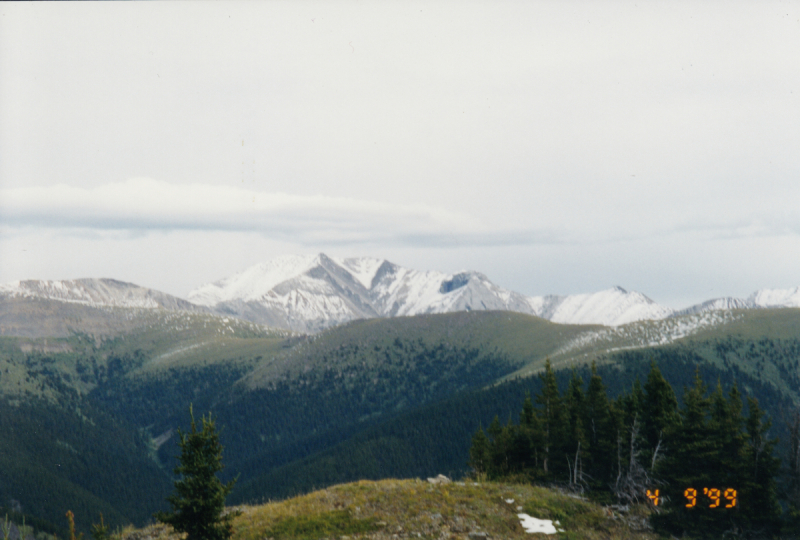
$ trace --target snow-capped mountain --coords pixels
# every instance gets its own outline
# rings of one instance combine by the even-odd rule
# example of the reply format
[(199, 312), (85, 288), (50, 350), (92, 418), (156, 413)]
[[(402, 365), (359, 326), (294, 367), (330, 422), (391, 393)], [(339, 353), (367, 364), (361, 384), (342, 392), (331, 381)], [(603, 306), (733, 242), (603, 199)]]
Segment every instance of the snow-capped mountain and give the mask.
[(535, 309), (534, 314), (554, 322), (568, 324), (600, 324), (608, 326), (617, 326), (641, 320), (659, 320), (670, 316), (674, 313), (672, 309), (660, 305), (639, 292), (629, 292), (619, 286), (614, 288), (594, 293), (559, 296), (534, 297), (529, 300), (537, 303), (541, 302), (541, 307)]
[(769, 308), (792, 307), (800, 307), (800, 287), (796, 287), (792, 289), (762, 289), (755, 292), (745, 299), (728, 297), (713, 299), (676, 312), (675, 315), (679, 315), (699, 313), (710, 311), (728, 309), (746, 309)]
[(334, 258), (322, 254), (315, 256), (285, 256), (254, 266), (228, 278), (200, 287), (189, 294), (189, 300), (217, 311), (261, 323), (312, 333), (357, 318), (385, 317), (476, 310), (507, 310), (540, 316), (559, 323), (619, 325), (638, 320), (664, 318), (672, 314), (672, 310), (659, 305), (640, 293), (626, 291), (619, 287), (591, 294), (564, 296), (529, 297), (494, 285), (485, 275), (471, 271), (449, 274), (433, 271), (422, 271), (405, 268), (384, 260), (371, 258)]
[(502, 309), (530, 312), (525, 296), (498, 288), (483, 275), (473, 272), (448, 274), (407, 269), (384, 260), (368, 258), (335, 259), (321, 254), (317, 256), (285, 256), (254, 266), (226, 279), (200, 287), (189, 294), (189, 301), (256, 322), (308, 332), (313, 332), (359, 318), (385, 317), (482, 309)]
[(0, 284), (0, 299), (39, 298), (98, 307), (102, 306), (212, 312), (274, 327), (312, 333), (356, 319), (481, 310), (504, 310), (532, 314), (562, 324), (596, 324), (614, 327), (642, 320), (660, 320), (672, 317), (724, 310), (778, 307), (800, 307), (800, 287), (792, 289), (762, 289), (746, 298), (718, 298), (677, 311), (658, 304), (642, 294), (617, 287), (594, 293), (562, 296), (554, 295), (529, 297), (497, 286), (480, 272), (466, 271), (451, 274), (435, 271), (423, 271), (405, 268), (385, 260), (373, 258), (335, 258), (321, 254), (314, 256), (281, 256), (218, 281), (201, 286), (190, 293), (187, 301), (158, 291), (111, 279), (87, 279), (52, 281), (32, 280)]
[(205, 309), (184, 300), (158, 291), (133, 284), (110, 279), (92, 279), (60, 280), (26, 280), (0, 284), (0, 297), (15, 297), (38, 298), (94, 306), (141, 308), (196, 311)]
[(751, 302), (755, 307), (800, 307), (800, 287), (796, 287), (792, 289), (762, 289), (752, 294), (748, 297), (747, 302)]

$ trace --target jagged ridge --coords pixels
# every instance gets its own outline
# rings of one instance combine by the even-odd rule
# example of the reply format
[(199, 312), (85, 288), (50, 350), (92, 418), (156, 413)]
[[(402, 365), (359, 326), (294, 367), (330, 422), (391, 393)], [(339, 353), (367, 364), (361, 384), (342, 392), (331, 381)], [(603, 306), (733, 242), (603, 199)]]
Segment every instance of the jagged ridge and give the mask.
[(480, 272), (466, 271), (453, 274), (409, 269), (384, 260), (369, 258), (337, 259), (320, 254), (316, 256), (285, 256), (254, 266), (228, 278), (200, 287), (189, 294), (190, 300), (218, 311), (258, 322), (306, 332), (314, 332), (348, 321), (361, 318), (388, 317), (476, 310), (502, 310), (519, 312), (538, 316), (560, 323), (617, 325), (644, 319), (661, 319), (673, 314), (671, 309), (659, 305), (640, 293), (629, 292), (619, 287), (591, 294), (564, 296), (529, 297), (498, 287)]

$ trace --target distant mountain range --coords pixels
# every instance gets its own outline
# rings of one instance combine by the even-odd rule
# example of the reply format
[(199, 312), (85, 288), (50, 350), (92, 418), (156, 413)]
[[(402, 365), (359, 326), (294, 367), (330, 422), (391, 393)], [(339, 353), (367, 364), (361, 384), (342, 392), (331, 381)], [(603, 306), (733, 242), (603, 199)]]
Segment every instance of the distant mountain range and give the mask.
[(389, 317), (436, 313), (494, 310), (519, 312), (538, 316), (556, 323), (616, 326), (642, 320), (659, 320), (674, 316), (720, 310), (777, 307), (800, 307), (800, 287), (783, 290), (760, 289), (746, 299), (728, 298), (714, 299), (677, 311), (658, 304), (639, 292), (630, 292), (618, 287), (594, 293), (562, 296), (556, 295), (530, 297), (498, 287), (480, 272), (466, 271), (453, 274), (404, 268), (385, 260), (370, 258), (335, 258), (320, 254), (316, 256), (281, 256), (190, 292), (187, 301), (158, 291), (110, 279), (88, 279), (53, 281), (27, 280), (0, 285), (0, 297), (18, 297), (39, 298), (97, 306), (152, 308), (188, 311), (204, 311), (238, 318), (265, 325), (311, 334), (356, 319)]

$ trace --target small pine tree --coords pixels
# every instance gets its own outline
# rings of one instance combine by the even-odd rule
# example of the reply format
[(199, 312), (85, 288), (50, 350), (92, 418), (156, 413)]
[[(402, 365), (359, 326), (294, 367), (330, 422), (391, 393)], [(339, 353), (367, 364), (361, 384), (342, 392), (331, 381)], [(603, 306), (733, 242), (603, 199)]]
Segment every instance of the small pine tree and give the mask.
[(482, 427), (481, 426), (472, 438), (472, 445), (469, 451), (470, 458), (469, 463), (475, 472), (476, 479), (485, 479), (488, 469), (491, 452), (491, 444)]
[(93, 540), (109, 540), (110, 536), (109, 527), (104, 524), (103, 516), (101, 512), (100, 517), (100, 524), (93, 524), (91, 528), (91, 532)]
[(229, 540), (232, 534), (232, 521), (236, 514), (230, 513), (223, 515), (225, 499), (232, 489), (236, 480), (223, 485), (215, 474), (222, 470), (222, 446), (212, 418), (202, 418), (202, 428), (199, 432), (190, 406), (191, 432), (185, 433), (179, 429), (180, 463), (174, 470), (179, 479), (175, 481), (175, 492), (167, 498), (173, 508), (172, 512), (159, 512), (154, 516), (157, 520), (170, 525), (177, 531), (187, 533), (186, 540)]
[(66, 514), (68, 521), (69, 540), (83, 540), (83, 535), (81, 532), (76, 538), (75, 532), (74, 515), (72, 511), (68, 510)]

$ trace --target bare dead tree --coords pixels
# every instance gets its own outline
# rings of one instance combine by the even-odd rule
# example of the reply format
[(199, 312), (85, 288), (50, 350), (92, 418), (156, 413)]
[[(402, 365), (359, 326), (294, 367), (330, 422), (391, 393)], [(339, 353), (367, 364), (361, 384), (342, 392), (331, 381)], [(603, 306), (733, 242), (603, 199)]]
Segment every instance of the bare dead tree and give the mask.
[(663, 439), (663, 431), (659, 431), (659, 438), (655, 449), (654, 450), (651, 462), (650, 469), (651, 473), (653, 471), (658, 460), (662, 456), (659, 456), (659, 452)]
[(569, 472), (569, 477), (568, 488), (572, 491), (583, 493), (588, 486), (589, 475), (584, 472), (583, 463), (580, 456), (581, 448), (581, 444), (579, 440), (578, 443), (574, 461), (571, 462), (569, 456), (566, 456)]
[[(629, 432), (630, 436), (629, 443), (629, 457), (627, 465), (623, 467), (622, 458), (622, 435), (618, 434), (617, 442), (618, 450), (618, 475), (613, 490), (614, 494), (621, 503), (628, 504), (637, 503), (643, 500), (647, 489), (653, 484), (648, 472), (639, 461), (640, 450), (637, 443), (640, 427), (638, 416), (635, 416)], [(660, 446), (660, 441), (655, 453), (653, 462)]]

